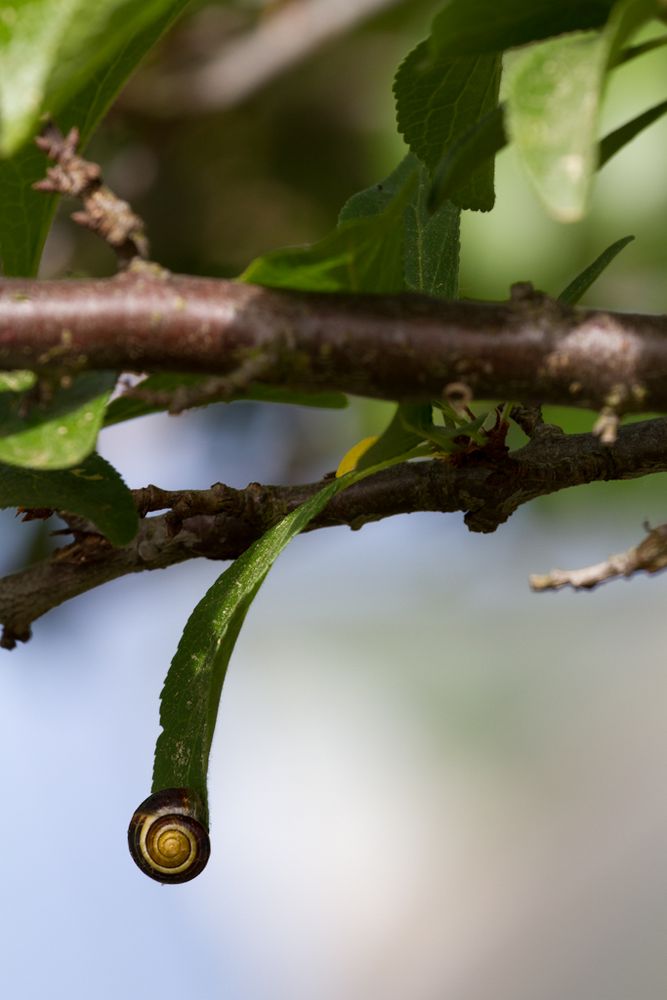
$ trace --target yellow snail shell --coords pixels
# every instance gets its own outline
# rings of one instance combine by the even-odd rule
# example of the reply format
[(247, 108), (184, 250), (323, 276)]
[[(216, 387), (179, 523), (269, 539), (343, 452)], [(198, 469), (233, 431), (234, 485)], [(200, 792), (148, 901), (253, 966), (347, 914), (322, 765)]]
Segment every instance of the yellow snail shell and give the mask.
[(186, 788), (168, 788), (155, 793), (142, 802), (133, 815), (128, 830), (129, 850), (136, 864), (148, 876), (162, 883), (181, 883), (194, 878), (202, 871), (208, 861), (210, 853), (209, 835), (203, 821), (204, 811), (200, 798), (193, 790)]

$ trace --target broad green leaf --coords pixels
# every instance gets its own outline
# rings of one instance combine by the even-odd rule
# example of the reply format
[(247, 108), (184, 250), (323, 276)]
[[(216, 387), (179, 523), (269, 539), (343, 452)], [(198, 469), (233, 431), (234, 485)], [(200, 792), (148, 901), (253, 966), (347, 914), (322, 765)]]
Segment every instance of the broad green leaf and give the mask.
[(435, 211), (448, 198), (456, 199), (456, 193), (466, 182), (469, 176), (484, 163), (496, 155), (508, 142), (504, 124), (505, 104), (499, 104), (485, 115), (448, 148), (440, 162), (434, 170), (431, 188), (428, 199), (428, 210)]
[(356, 464), (356, 469), (363, 470), (399, 455), (409, 452), (424, 442), (424, 436), (407, 425), (412, 418), (413, 422), (430, 422), (432, 409), (430, 404), (400, 404), (396, 409), (392, 418), (385, 430), (370, 447), (361, 454)]
[(193, 611), (186, 625), (168, 673), (162, 693), (160, 719), (162, 730), (156, 745), (152, 790), (157, 791), (169, 787), (188, 787), (197, 792), (206, 808), (207, 800), (206, 779), (210, 749), (215, 727), (223, 682), (238, 634), (251, 604), (275, 560), (286, 546), (326, 505), (338, 492), (392, 463), (385, 463), (363, 472), (355, 472), (330, 482), (309, 500), (284, 518), (244, 552), (216, 581)]
[(434, 20), (432, 28), (432, 45), (441, 53), (458, 56), (497, 52), (566, 32), (600, 27), (607, 19), (614, 0), (450, 0)]
[(59, 471), (39, 471), (0, 464), (0, 507), (50, 508), (77, 514), (93, 522), (98, 529), (113, 544), (119, 546), (129, 543), (137, 532), (138, 518), (132, 495), (115, 469), (97, 454), (91, 454), (77, 467)]
[(0, 462), (37, 469), (61, 469), (79, 464), (94, 448), (108, 399), (116, 381), (116, 375), (106, 372), (93, 372), (80, 375), (66, 388), (56, 387), (47, 403), (34, 398), (34, 391), (20, 392), (0, 391)]
[(609, 265), (622, 249), (630, 243), (635, 237), (631, 234), (611, 244), (560, 293), (558, 300), (566, 304), (574, 305), (580, 300), (588, 289)]
[(0, 143), (7, 159), (0, 158), (0, 259), (5, 275), (34, 275), (56, 203), (56, 197), (31, 190), (31, 185), (45, 175), (46, 157), (31, 144), (40, 115), (47, 110), (64, 132), (74, 125), (79, 127), (83, 146), (125, 81), (152, 45), (186, 7), (188, 0), (95, 0), (11, 0), (0, 9)]
[(609, 21), (602, 31), (566, 35), (536, 46), (528, 51), (513, 68), (508, 87), (506, 125), (524, 166), (542, 201), (553, 216), (562, 221), (577, 221), (585, 212), (592, 178), (597, 166), (597, 124), (607, 71), (625, 42), (654, 12), (654, 0), (621, 0), (613, 8)]
[(253, 261), (241, 276), (242, 280), (263, 285), (310, 291), (335, 292), (367, 292), (390, 293), (403, 290), (403, 218), (405, 209), (417, 185), (418, 163), (409, 155), (385, 181), (353, 196), (342, 209), (337, 230), (312, 246), (289, 248), (275, 251)]
[[(310, 393), (293, 391), (285, 388), (254, 384), (241, 394), (219, 400), (221, 402), (230, 402), (242, 400), (297, 405), (319, 408), (340, 409), (347, 407), (348, 399), (344, 394), (335, 392)], [(109, 426), (149, 414), (164, 411), (166, 407), (128, 396), (120, 396), (112, 401), (107, 408), (104, 419), (104, 426)], [(207, 380), (206, 376), (187, 374), (160, 373), (148, 377), (141, 384), (146, 391), (159, 392), (172, 392), (184, 387), (193, 388)], [(208, 405), (217, 401), (213, 399), (201, 405)]]
[(663, 101), (616, 129), (603, 138), (599, 145), (598, 170), (604, 165), (618, 152), (641, 132), (667, 113), (667, 101)]
[(418, 187), (405, 212), (405, 239), (404, 264), (405, 284), (407, 289), (444, 299), (455, 299), (458, 295), (459, 258), (460, 244), (460, 210), (450, 201), (443, 201), (431, 215), (428, 209), (428, 202), (431, 185), (429, 175), (425, 168), (421, 168)]
[[(437, 52), (428, 40), (419, 44), (407, 57), (398, 69), (394, 84), (398, 127), (411, 149), (430, 169), (434, 169), (450, 147), (466, 133), (474, 123), (492, 111), (497, 104), (500, 75), (500, 59), (494, 55), (457, 57)], [(494, 205), (494, 164), (492, 160), (481, 164), (453, 194), (455, 203), (462, 208), (487, 211)]]

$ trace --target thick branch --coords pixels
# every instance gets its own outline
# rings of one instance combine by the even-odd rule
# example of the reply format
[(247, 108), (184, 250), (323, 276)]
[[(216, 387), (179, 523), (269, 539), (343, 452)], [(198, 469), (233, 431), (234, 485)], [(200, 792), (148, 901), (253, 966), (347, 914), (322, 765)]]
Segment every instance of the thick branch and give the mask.
[[(615, 444), (605, 445), (592, 435), (565, 435), (544, 424), (525, 447), (503, 458), (479, 452), (450, 462), (442, 460), (404, 464), (356, 484), (337, 496), (310, 526), (310, 530), (338, 524), (358, 528), (370, 521), (413, 511), (464, 511), (470, 530), (491, 532), (521, 505), (541, 495), (598, 480), (628, 479), (667, 470), (667, 418), (622, 427)], [(142, 520), (137, 538), (125, 548), (115, 548), (97, 535), (89, 535), (59, 551), (48, 560), (0, 581), (0, 621), (5, 626), (4, 646), (29, 637), (31, 623), (47, 611), (74, 596), (126, 574), (164, 567), (198, 556), (219, 560), (235, 558), (269, 527), (309, 497), (321, 484), (291, 487), (251, 485), (240, 491), (219, 484), (209, 490), (173, 493), (149, 487), (134, 494), (140, 514), (167, 508), (171, 513)]]
[(549, 403), (624, 411), (667, 410), (667, 322), (665, 317), (573, 310), (538, 295), (505, 303), (443, 302), (415, 295), (377, 296), (324, 295), (273, 290), (227, 281), (154, 273), (146, 266), (108, 279), (77, 281), (0, 281), (0, 369), (71, 370), (96, 369), (191, 372), (226, 375), (253, 358), (261, 372), (256, 381), (304, 390), (335, 390), (395, 400), (439, 398), (452, 382), (467, 384), (477, 398), (521, 399), (524, 403)]

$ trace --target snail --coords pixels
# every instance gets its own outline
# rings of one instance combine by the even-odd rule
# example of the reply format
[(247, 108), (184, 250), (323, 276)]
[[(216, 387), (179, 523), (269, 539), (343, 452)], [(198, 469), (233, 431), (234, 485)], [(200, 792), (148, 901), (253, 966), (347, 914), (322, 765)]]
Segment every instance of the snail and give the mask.
[(136, 864), (148, 876), (162, 883), (179, 883), (187, 881), (199, 875), (207, 863), (210, 853), (210, 842), (204, 819), (205, 810), (199, 796), (190, 788), (167, 788), (153, 794), (144, 800), (133, 814), (128, 831), (129, 850)]

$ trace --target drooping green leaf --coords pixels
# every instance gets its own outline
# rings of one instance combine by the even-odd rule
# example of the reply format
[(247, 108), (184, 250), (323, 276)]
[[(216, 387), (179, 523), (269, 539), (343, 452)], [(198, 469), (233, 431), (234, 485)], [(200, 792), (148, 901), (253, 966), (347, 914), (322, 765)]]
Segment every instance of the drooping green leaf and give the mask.
[(435, 19), (432, 28), (432, 45), (441, 53), (451, 55), (472, 55), (501, 51), (562, 33), (600, 27), (607, 19), (614, 0), (501, 0), (450, 0)]
[(428, 206), (431, 184), (427, 170), (422, 167), (420, 171), (418, 187), (405, 212), (405, 232), (404, 271), (406, 288), (443, 299), (455, 299), (458, 294), (460, 235), (460, 210), (450, 201), (441, 201), (435, 210), (431, 213)]
[(97, 454), (91, 454), (77, 467), (59, 471), (39, 471), (0, 464), (0, 507), (51, 508), (77, 514), (93, 522), (100, 532), (106, 536), (112, 544), (120, 546), (129, 543), (137, 532), (138, 518), (132, 495), (115, 469)]
[(224, 677), (238, 634), (251, 604), (275, 560), (288, 543), (315, 517), (338, 492), (393, 463), (385, 463), (362, 472), (354, 472), (332, 481), (305, 503), (285, 517), (241, 555), (216, 581), (193, 611), (186, 625), (168, 673), (162, 693), (160, 719), (162, 730), (156, 745), (152, 790), (157, 791), (169, 787), (188, 787), (197, 792), (206, 808), (207, 800), (206, 773)]
[(83, 146), (125, 81), (154, 43), (187, 6), (188, 0), (99, 0), (92, 4), (87, 0), (13, 0), (4, 4), (0, 13), (0, 144), (7, 159), (0, 158), (0, 261), (5, 275), (34, 275), (56, 203), (56, 197), (31, 190), (31, 185), (45, 175), (45, 156), (31, 145), (40, 114), (49, 112), (64, 132), (74, 124), (80, 129)]
[(598, 169), (605, 165), (610, 159), (641, 132), (667, 113), (667, 101), (663, 101), (627, 122), (604, 137), (599, 144)]
[(513, 67), (508, 88), (506, 124), (525, 168), (541, 199), (551, 214), (560, 221), (576, 221), (585, 213), (592, 177), (597, 166), (597, 122), (608, 68), (625, 42), (654, 12), (654, 0), (620, 0), (614, 7), (603, 31), (572, 34), (550, 40), (531, 49)]
[[(343, 393), (331, 392), (314, 393), (299, 392), (280, 387), (266, 386), (258, 383), (249, 386), (247, 390), (241, 394), (218, 400), (224, 402), (232, 402), (240, 400), (298, 405), (318, 408), (341, 409), (348, 406), (348, 399)], [(104, 419), (105, 427), (153, 413), (164, 411), (167, 407), (130, 396), (120, 396), (112, 401), (107, 408)], [(194, 388), (207, 380), (206, 376), (187, 374), (160, 373), (148, 377), (142, 383), (142, 388), (148, 392), (174, 392), (181, 388)], [(200, 405), (208, 405), (217, 401), (212, 399)]]
[(566, 304), (574, 305), (580, 300), (588, 289), (592, 285), (618, 254), (626, 246), (636, 237), (629, 235), (611, 244), (560, 293), (558, 300)]
[[(419, 44), (407, 57), (399, 68), (394, 82), (398, 127), (411, 149), (429, 168), (434, 169), (450, 147), (466, 133), (474, 123), (492, 111), (497, 103), (500, 78), (500, 60), (496, 55), (470, 56), (454, 56), (438, 53), (428, 40)], [(452, 193), (454, 202), (461, 208), (488, 211), (494, 204), (494, 162), (487, 160), (474, 170), (466, 181)]]
[(116, 375), (106, 372), (92, 372), (80, 375), (66, 387), (56, 387), (47, 402), (33, 397), (33, 391), (22, 392), (0, 391), (0, 462), (42, 470), (62, 469), (79, 464), (94, 448), (108, 399), (116, 381)]
[(280, 287), (308, 291), (337, 292), (358, 292), (369, 291), (390, 293), (403, 290), (403, 219), (405, 208), (417, 185), (418, 163), (411, 157), (406, 157), (399, 166), (385, 181), (353, 196), (342, 209), (337, 230), (312, 246), (288, 248), (272, 252), (253, 261), (241, 276), (242, 280), (271, 287)]

